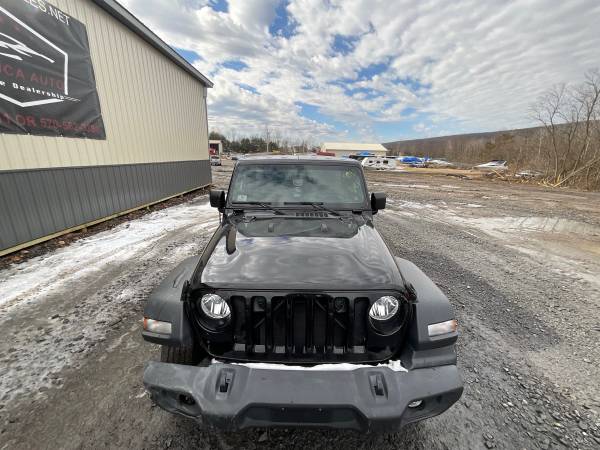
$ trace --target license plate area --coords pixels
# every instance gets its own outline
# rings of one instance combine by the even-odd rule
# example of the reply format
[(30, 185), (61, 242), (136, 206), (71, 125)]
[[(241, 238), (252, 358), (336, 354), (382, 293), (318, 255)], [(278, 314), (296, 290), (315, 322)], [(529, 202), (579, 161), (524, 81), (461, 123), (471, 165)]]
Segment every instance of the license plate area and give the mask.
[(350, 428), (355, 427), (361, 422), (361, 416), (355, 409), (347, 407), (329, 407), (325, 408), (321, 407), (272, 406), (253, 406), (248, 408), (244, 414), (244, 422), (246, 426), (263, 426), (267, 425), (272, 426), (324, 426), (335, 423), (337, 427), (346, 427)]

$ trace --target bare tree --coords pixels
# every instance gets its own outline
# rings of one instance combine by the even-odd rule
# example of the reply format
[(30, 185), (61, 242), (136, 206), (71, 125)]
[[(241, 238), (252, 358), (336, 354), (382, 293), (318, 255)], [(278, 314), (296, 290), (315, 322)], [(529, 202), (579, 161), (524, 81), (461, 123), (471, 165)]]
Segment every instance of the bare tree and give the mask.
[(590, 190), (596, 184), (598, 168), (600, 161), (600, 143), (598, 139), (598, 120), (600, 105), (600, 73), (597, 69), (586, 73), (584, 83), (573, 87), (562, 85), (552, 88), (540, 98), (533, 108), (534, 116), (542, 125), (549, 139), (553, 169), (550, 179), (555, 186), (566, 184), (583, 185)]
[(553, 87), (547, 92), (541, 96), (537, 103), (533, 105), (532, 109), (534, 118), (541, 124), (550, 138), (551, 142), (551, 147), (553, 162), (553, 178), (558, 177), (559, 167), (559, 140), (558, 123), (560, 123), (560, 112), (564, 107), (566, 92), (566, 85), (562, 84)]

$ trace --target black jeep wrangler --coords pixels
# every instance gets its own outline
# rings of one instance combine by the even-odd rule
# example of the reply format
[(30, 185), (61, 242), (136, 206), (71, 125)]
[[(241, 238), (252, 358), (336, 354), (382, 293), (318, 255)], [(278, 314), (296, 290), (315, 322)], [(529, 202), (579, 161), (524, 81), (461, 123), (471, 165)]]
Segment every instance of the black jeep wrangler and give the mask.
[(148, 362), (143, 381), (153, 400), (168, 411), (197, 419), (200, 423), (230, 430), (256, 426), (310, 426), (392, 431), (408, 423), (439, 415), (460, 398), (463, 388), (456, 364), (457, 323), (447, 298), (426, 275), (408, 260), (394, 258), (373, 225), (373, 215), (386, 206), (386, 195), (379, 193), (368, 194), (363, 172), (358, 161), (319, 157), (283, 157), (275, 158), (247, 158), (236, 163), (228, 191), (210, 191), (210, 203), (221, 212), (221, 223), (201, 255), (184, 260), (151, 295), (145, 308), (143, 339), (162, 345), (161, 362)]

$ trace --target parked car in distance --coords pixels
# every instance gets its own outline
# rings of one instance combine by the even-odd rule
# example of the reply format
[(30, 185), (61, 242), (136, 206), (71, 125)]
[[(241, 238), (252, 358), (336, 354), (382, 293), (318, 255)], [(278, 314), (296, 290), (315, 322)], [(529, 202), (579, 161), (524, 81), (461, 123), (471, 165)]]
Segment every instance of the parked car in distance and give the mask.
[(534, 170), (524, 170), (515, 174), (515, 178), (528, 179), (539, 178), (544, 176), (544, 173), (540, 171)]
[(400, 156), (396, 158), (400, 163), (413, 167), (425, 167), (425, 164), (427, 160), (427, 158), (418, 157), (414, 156)]
[(361, 162), (362, 167), (374, 169), (378, 170), (395, 169), (396, 167), (396, 159), (392, 158), (376, 156), (374, 157), (365, 157)]
[(503, 160), (491, 160), (493, 161), (475, 166), (475, 169), (485, 171), (489, 171), (502, 172), (508, 170), (507, 161)]
[(220, 212), (220, 224), (200, 255), (182, 261), (151, 294), (144, 309), (143, 339), (162, 346), (161, 361), (148, 361), (142, 381), (155, 404), (170, 412), (194, 419), (204, 426), (233, 430), (255, 427), (316, 427), (392, 431), (407, 424), (436, 416), (451, 407), (462, 396), (463, 386), (456, 363), (457, 324), (451, 304), (439, 288), (413, 262), (394, 256), (374, 226), (374, 215), (387, 206), (385, 193), (369, 193), (360, 162), (347, 158), (274, 156), (244, 158), (236, 163), (228, 189), (210, 191), (210, 204)]
[(223, 164), (219, 155), (211, 155), (210, 158), (210, 162), (211, 166), (220, 166)]
[(426, 162), (426, 166), (429, 167), (454, 167), (454, 164), (442, 158), (438, 158), (434, 159), (431, 159)]

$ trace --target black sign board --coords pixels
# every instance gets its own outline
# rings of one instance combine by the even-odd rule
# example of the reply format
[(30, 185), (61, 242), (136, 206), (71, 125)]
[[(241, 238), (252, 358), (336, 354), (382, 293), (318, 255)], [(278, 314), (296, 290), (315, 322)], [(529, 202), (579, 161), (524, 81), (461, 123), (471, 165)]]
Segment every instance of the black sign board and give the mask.
[(0, 5), (0, 133), (10, 133), (106, 139), (95, 82), (86, 29), (83, 24), (44, 0), (1, 0)]

